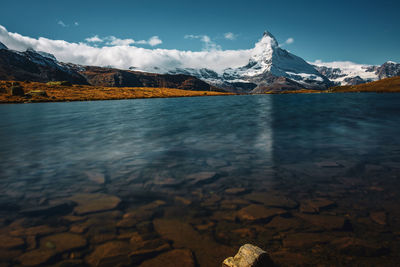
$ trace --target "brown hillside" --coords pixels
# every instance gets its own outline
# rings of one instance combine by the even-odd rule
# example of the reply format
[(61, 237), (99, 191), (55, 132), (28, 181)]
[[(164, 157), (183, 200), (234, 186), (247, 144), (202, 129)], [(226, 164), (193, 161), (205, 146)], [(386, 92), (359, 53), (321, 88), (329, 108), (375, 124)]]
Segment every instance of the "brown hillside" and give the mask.
[(60, 85), (63, 83), (57, 82), (52, 83), (26, 82), (0, 81), (0, 103), (14, 103), (37, 102), (50, 102), (73, 101), (106, 100), (145, 98), (183, 97), (200, 96), (231, 95), (230, 93), (225, 93), (210, 91), (194, 91), (177, 89), (165, 88), (133, 87), (109, 87), (78, 85), (69, 85), (67, 82), (66, 85)]
[(341, 86), (333, 87), (328, 89), (327, 92), (400, 92), (400, 76), (395, 76), (397, 77), (388, 78), (368, 83), (350, 86)]

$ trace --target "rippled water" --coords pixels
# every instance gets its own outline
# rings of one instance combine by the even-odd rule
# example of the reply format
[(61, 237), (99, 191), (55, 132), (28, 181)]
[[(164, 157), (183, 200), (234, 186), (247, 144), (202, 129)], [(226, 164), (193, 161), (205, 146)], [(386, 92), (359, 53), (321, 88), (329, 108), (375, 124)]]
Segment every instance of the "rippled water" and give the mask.
[(400, 241), (400, 94), (300, 94), (156, 99), (12, 105), (0, 105), (0, 236), (11, 245), (0, 246), (0, 264), (10, 265), (25, 264), (72, 266), (90, 265), (113, 266), (158, 265), (163, 256), (179, 262), (194, 260), (201, 266), (219, 266), (224, 258), (234, 255), (239, 246), (247, 242), (255, 244), (268, 251), (275, 262), (281, 265), (395, 265), (399, 262)]

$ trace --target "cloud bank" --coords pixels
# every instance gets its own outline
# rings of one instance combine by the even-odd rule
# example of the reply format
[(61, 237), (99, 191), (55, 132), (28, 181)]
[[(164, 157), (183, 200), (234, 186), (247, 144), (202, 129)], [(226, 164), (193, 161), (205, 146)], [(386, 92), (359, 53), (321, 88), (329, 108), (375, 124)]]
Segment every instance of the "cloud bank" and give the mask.
[(136, 41), (132, 39), (121, 39), (114, 36), (109, 36), (102, 38), (101, 38), (97, 35), (94, 36), (89, 38), (84, 39), (86, 42), (93, 43), (102, 43), (106, 45), (117, 46), (129, 46), (135, 44), (144, 44), (152, 46), (154, 46), (162, 44), (162, 40), (157, 36), (153, 36), (148, 41), (144, 40)]
[[(220, 72), (224, 69), (230, 67), (239, 67), (246, 64), (251, 55), (252, 49), (244, 50), (220, 50), (220, 47), (216, 46), (208, 36), (199, 37), (205, 46), (205, 50), (199, 52), (175, 50), (176, 49), (149, 49), (138, 47), (131, 45), (142, 41), (135, 41), (131, 39), (107, 39), (106, 42), (110, 42), (110, 46), (97, 47), (95, 43), (105, 41), (97, 36), (90, 37), (84, 42), (75, 43), (62, 40), (54, 40), (42, 37), (37, 38), (33, 38), (10, 32), (4, 27), (0, 25), (0, 41), (11, 49), (23, 51), (29, 48), (50, 53), (54, 55), (59, 61), (85, 65), (106, 66), (112, 66), (117, 68), (126, 69), (133, 67), (140, 70), (158, 72), (162, 72), (177, 68), (208, 68)], [(156, 35), (145, 42), (154, 46), (162, 42)], [(158, 66), (158, 70), (154, 70), (154, 66)]]

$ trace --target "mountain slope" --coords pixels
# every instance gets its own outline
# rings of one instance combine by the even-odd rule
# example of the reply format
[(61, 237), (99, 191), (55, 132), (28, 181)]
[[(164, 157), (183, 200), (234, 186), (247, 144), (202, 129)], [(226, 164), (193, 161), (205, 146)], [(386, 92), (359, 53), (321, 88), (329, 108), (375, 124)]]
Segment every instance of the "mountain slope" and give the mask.
[(174, 88), (186, 90), (209, 91), (224, 91), (203, 81), (193, 76), (180, 74), (175, 75), (167, 74), (158, 74), (101, 67), (83, 66), (74, 64), (58, 62), (54, 56), (50, 54), (29, 49), (23, 52), (10, 50), (0, 42), (0, 80), (33, 81), (39, 82), (58, 81), (68, 81), (74, 84), (82, 84), (113, 87), (155, 87)]
[(25, 80), (43, 82), (58, 80), (67, 80), (76, 84), (88, 84), (85, 78), (78, 73), (59, 63), (47, 54), (41, 54), (31, 49), (24, 52), (15, 51), (2, 48), (4, 49), (0, 49), (0, 80), (17, 80), (21, 81)]
[(313, 66), (301, 58), (279, 47), (277, 40), (271, 33), (265, 32), (263, 36), (253, 49), (247, 65), (237, 68), (230, 68), (226, 69), (220, 74), (212, 70), (206, 69), (175, 69), (169, 73), (184, 73), (192, 75), (229, 91), (242, 92), (255, 92), (259, 93), (264, 91), (273, 90), (300, 89), (300, 88), (319, 89), (325, 89), (331, 85), (331, 82)]
[(353, 85), (360, 84), (400, 75), (400, 64), (390, 61), (388, 61), (380, 66), (366, 65), (362, 64), (358, 64), (351, 62), (331, 62), (327, 63), (317, 62), (314, 63), (315, 67), (320, 73), (324, 75), (337, 85)]

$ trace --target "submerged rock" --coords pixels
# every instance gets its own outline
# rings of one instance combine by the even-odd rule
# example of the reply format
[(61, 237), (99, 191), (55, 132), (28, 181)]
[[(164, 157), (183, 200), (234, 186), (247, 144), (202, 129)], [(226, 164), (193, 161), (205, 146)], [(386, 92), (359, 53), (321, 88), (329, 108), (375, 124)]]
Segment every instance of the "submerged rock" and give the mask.
[(104, 184), (105, 182), (105, 177), (103, 173), (96, 172), (92, 171), (86, 171), (85, 173), (90, 181), (94, 182), (98, 184)]
[(239, 248), (238, 253), (234, 257), (230, 257), (224, 260), (222, 264), (223, 267), (263, 267), (274, 266), (273, 262), (269, 256), (265, 251), (258, 247), (250, 244), (246, 244)]
[(296, 208), (298, 204), (293, 200), (285, 196), (266, 192), (256, 192), (244, 196), (245, 199), (264, 204), (265, 206), (291, 209)]
[(371, 212), (370, 215), (371, 220), (376, 223), (382, 225), (386, 225), (387, 221), (387, 215), (385, 211), (382, 211), (378, 212)]
[(33, 250), (25, 253), (20, 256), (17, 260), (24, 266), (39, 266), (44, 264), (50, 260), (50, 259), (56, 255), (56, 252), (52, 250), (46, 249), (36, 249), (38, 250)]
[(40, 240), (41, 247), (50, 249), (54, 250), (58, 253), (62, 253), (63, 252), (81, 248), (86, 246), (87, 243), (85, 239), (79, 235), (70, 233), (62, 233), (53, 235), (44, 238)]
[(177, 248), (187, 248), (193, 251), (200, 266), (215, 266), (215, 262), (222, 262), (227, 256), (231, 255), (235, 252), (233, 248), (218, 243), (212, 238), (206, 235), (201, 235), (196, 231), (187, 223), (178, 220), (170, 219), (155, 219), (153, 222), (156, 231), (165, 239), (173, 241), (174, 247)]
[(380, 244), (371, 242), (364, 240), (352, 237), (345, 237), (338, 239), (334, 240), (331, 244), (337, 248), (341, 253), (353, 256), (364, 257), (376, 257), (384, 255), (389, 253), (389, 249), (384, 247)]
[(197, 185), (210, 183), (211, 182), (218, 177), (216, 172), (200, 172), (198, 173), (191, 174), (186, 177), (191, 180), (193, 181), (189, 182), (193, 185)]
[(12, 249), (20, 247), (24, 245), (25, 244), (23, 239), (18, 237), (12, 237), (4, 235), (0, 235), (0, 241), (1, 239), (0, 245), (0, 249)]
[(109, 210), (113, 209), (117, 207), (121, 201), (121, 199), (115, 196), (99, 193), (92, 194), (76, 194), (68, 199), (79, 204), (74, 208), (74, 212), (79, 215), (97, 212)]
[(314, 199), (306, 200), (302, 202), (301, 203), (300, 208), (300, 212), (307, 213), (318, 213), (321, 211), (319, 210), (325, 209), (331, 207), (335, 205), (335, 202), (327, 199), (321, 198), (318, 198)]
[(281, 209), (277, 208), (267, 208), (261, 205), (253, 204), (243, 208), (237, 212), (237, 215), (240, 220), (254, 221), (265, 220), (273, 217), (278, 215), (285, 214), (286, 210)]
[(132, 249), (129, 243), (121, 241), (111, 241), (96, 247), (94, 251), (86, 258), (86, 262), (93, 266), (97, 266), (115, 259), (119, 259), (123, 258), (123, 260), (129, 261), (129, 256), (128, 256)]
[(21, 210), (20, 213), (26, 216), (41, 216), (59, 214), (66, 214), (71, 212), (74, 206), (74, 203), (70, 201), (65, 201), (67, 202), (58, 203), (50, 204), (52, 205), (42, 206)]
[(338, 216), (324, 215), (315, 215), (298, 213), (296, 216), (302, 219), (315, 226), (320, 227), (327, 230), (351, 230), (352, 228), (351, 223), (343, 217)]
[(177, 266), (182, 267), (196, 267), (194, 259), (193, 254), (190, 250), (186, 249), (175, 249), (168, 252), (161, 254), (158, 256), (152, 259), (143, 262), (139, 267), (153, 267), (158, 266), (169, 267), (173, 267)]

